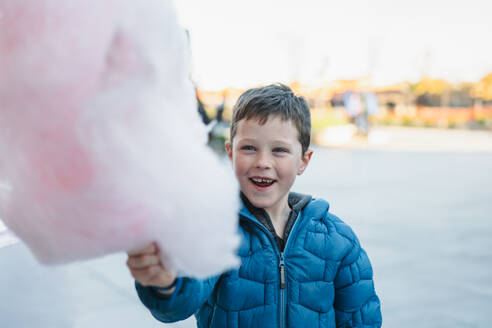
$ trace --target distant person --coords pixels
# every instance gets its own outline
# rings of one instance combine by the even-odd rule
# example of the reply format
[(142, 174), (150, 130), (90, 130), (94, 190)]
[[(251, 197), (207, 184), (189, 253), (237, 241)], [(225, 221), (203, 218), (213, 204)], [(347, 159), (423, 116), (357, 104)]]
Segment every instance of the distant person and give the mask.
[(216, 117), (217, 122), (222, 122), (223, 120), (223, 115), (225, 108), (225, 100), (226, 102), (225, 96), (223, 100), (221, 103), (217, 108), (217, 112)]
[(225, 97), (221, 104), (217, 108), (217, 113), (215, 118), (211, 119), (207, 113), (203, 104), (198, 94), (198, 90), (195, 88), (198, 111), (203, 123), (208, 127), (208, 146), (212, 148), (216, 153), (221, 154), (225, 154), (224, 144), (226, 140), (225, 136), (226, 132), (229, 127), (228, 123), (223, 121), (223, 113), (225, 106)]
[(209, 129), (208, 138), (208, 144), (217, 154), (225, 155), (225, 149), (224, 144), (226, 141), (229, 128), (229, 122), (224, 121), (223, 116), (225, 108), (226, 98), (224, 94), (221, 104), (218, 105), (216, 109), (216, 117), (211, 121)]
[(204, 124), (207, 125), (211, 122), (211, 120), (205, 110), (203, 103), (199, 97), (198, 92), (199, 91), (195, 89), (196, 94), (197, 106), (198, 112)]
[(347, 91), (344, 95), (344, 106), (346, 110), (349, 117), (350, 122), (356, 126), (358, 135), (366, 137), (369, 135), (370, 127), (370, 116), (375, 115), (378, 110), (378, 102), (377, 98), (375, 94), (371, 92), (367, 92), (359, 93), (360, 92)]
[[(309, 148), (311, 124), (310, 113), (306, 100), (296, 95), (285, 85), (277, 84), (248, 90), (240, 96), (233, 110), (230, 141), (225, 145), (241, 189), (242, 208), (239, 213), (239, 228), (243, 240), (238, 252), (242, 262), (239, 268), (205, 280), (177, 276), (162, 266), (158, 256), (159, 250), (154, 244), (139, 252), (129, 254), (127, 264), (136, 280), (136, 286), (139, 297), (155, 318), (163, 322), (173, 322), (182, 320), (194, 314), (200, 327), (381, 327), (382, 321), (379, 300), (374, 290), (373, 273), (368, 257), (351, 228), (329, 211), (329, 205), (325, 200), (289, 191), (297, 175), (301, 175), (308, 166), (312, 153)], [(208, 218), (196, 218), (202, 222)]]
[(360, 135), (368, 137), (371, 125), (370, 124), (370, 116), (377, 114), (379, 107), (377, 96), (371, 92), (365, 92), (361, 94), (361, 98), (362, 110), (357, 119), (357, 124), (358, 130)]
[(343, 104), (346, 110), (349, 117), (350, 123), (356, 124), (356, 118), (358, 117), (362, 110), (362, 108), (360, 96), (358, 93), (352, 91), (348, 91), (343, 94)]

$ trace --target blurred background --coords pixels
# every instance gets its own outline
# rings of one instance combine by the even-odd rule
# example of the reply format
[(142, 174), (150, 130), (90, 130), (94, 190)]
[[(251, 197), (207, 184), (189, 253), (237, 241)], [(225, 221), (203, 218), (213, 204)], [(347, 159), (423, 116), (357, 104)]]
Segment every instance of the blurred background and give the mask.
[[(188, 31), (192, 66), (192, 78), (198, 87), (198, 94), (209, 117), (215, 117), (217, 109), (222, 110), (224, 120), (230, 119), (232, 106), (239, 95), (247, 88), (274, 82), (286, 83), (307, 98), (312, 109), (314, 140), (317, 144), (332, 146), (348, 144), (357, 136), (365, 136), (369, 145), (382, 147), (389, 142), (388, 131), (398, 131), (386, 128), (396, 126), (453, 129), (492, 130), (492, 43), (486, 41), (492, 30), (490, 15), (491, 4), (482, 0), (463, 1), (419, 0), (409, 2), (378, 0), (321, 1), (307, 0), (302, 5), (293, 1), (263, 1), (255, 0), (247, 2), (213, 0), (199, 3), (184, 0), (177, 3), (182, 23)], [(380, 127), (374, 135), (369, 133), (372, 127)]]
[[(314, 156), (309, 168), (292, 189), (328, 199), (331, 210), (352, 226), (370, 257), (374, 268), (376, 289), (381, 299), (384, 327), (490, 327), (489, 312), (492, 306), (492, 81), (491, 2), (481, 0), (457, 1), (430, 0), (398, 1), (380, 0), (314, 1), (289, 1), (181, 0), (175, 4), (189, 44), (190, 75), (197, 88), (198, 111), (209, 128), (209, 145), (221, 155), (227, 137), (232, 107), (240, 94), (248, 88), (276, 82), (285, 83), (307, 98), (312, 111)], [(138, 301), (123, 254), (54, 268), (41, 266), (0, 222), (0, 327), (161, 327)], [(194, 327), (192, 319), (168, 327)], [(8, 194), (8, 185), (0, 182), (0, 198)]]

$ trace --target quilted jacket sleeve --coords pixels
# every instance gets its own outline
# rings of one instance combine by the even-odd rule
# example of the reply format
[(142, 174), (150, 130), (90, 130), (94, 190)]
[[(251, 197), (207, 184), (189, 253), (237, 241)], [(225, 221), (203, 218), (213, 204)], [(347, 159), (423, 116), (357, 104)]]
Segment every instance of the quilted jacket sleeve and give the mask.
[(335, 279), (335, 301), (334, 305), (336, 317), (336, 327), (349, 328), (355, 327), (362, 328), (372, 328), (381, 327), (382, 321), (379, 299), (374, 289), (373, 274), (372, 268), (368, 257), (366, 253), (361, 247), (357, 238), (351, 228), (339, 220), (336, 224), (336, 230), (350, 242), (350, 246), (340, 265), (338, 272)]
[(143, 304), (149, 309), (151, 313), (157, 320), (168, 323), (183, 320), (194, 314), (207, 300), (213, 291), (214, 287), (220, 276), (218, 276), (205, 280), (200, 280), (188, 278), (183, 278), (181, 287), (178, 291), (172, 304), (170, 304), (171, 297), (159, 293), (155, 291), (150, 287), (145, 287), (137, 282), (135, 283), (138, 295)]

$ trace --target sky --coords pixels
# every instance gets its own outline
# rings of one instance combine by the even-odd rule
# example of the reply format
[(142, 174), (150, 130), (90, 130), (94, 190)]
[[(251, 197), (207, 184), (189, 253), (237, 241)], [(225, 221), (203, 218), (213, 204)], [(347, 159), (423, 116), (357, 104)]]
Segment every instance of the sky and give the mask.
[(475, 82), (492, 71), (492, 0), (414, 0), (410, 1), (392, 0), (306, 0), (302, 1), (256, 0), (241, 1), (233, 0), (177, 0), (178, 17), (183, 27), (189, 30), (192, 55), (193, 78), (199, 87), (206, 89), (219, 89), (230, 86), (241, 88), (265, 83), (297, 80), (308, 83), (317, 83), (340, 79), (353, 79), (369, 77), (374, 85), (384, 85), (404, 81), (417, 81), (424, 76), (447, 79), (452, 82), (466, 81)]

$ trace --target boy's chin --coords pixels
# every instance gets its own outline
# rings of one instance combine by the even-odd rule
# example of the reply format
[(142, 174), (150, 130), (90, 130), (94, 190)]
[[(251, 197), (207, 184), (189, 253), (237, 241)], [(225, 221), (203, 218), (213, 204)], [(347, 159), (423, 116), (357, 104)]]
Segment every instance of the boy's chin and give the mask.
[(264, 209), (272, 207), (275, 203), (275, 200), (270, 197), (257, 197), (259, 196), (245, 194), (248, 199), (253, 206), (257, 208), (262, 208)]
[(261, 208), (265, 209), (266, 208), (271, 207), (271, 204), (267, 202), (258, 202), (253, 200), (249, 202), (253, 203), (251, 204), (257, 208)]

